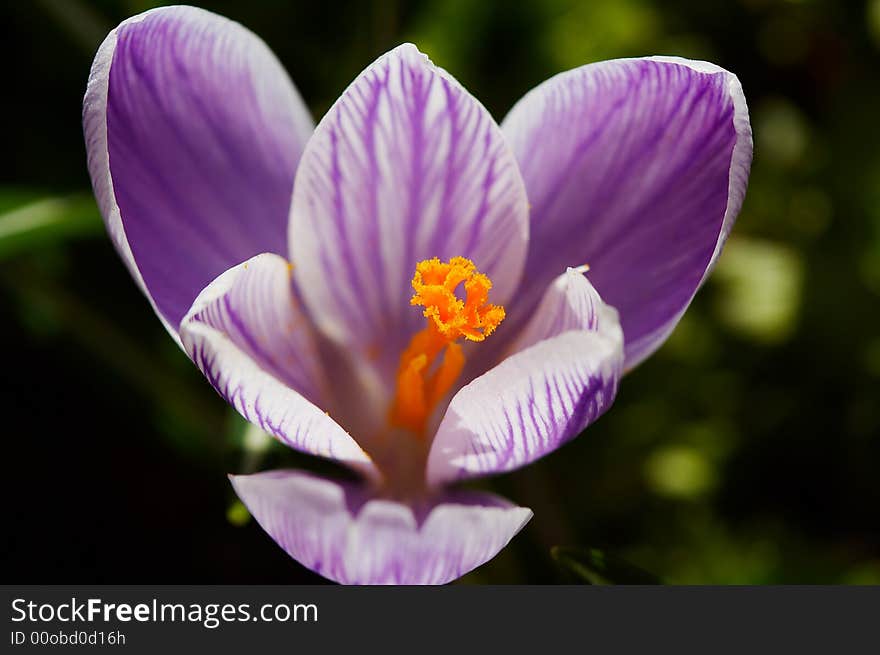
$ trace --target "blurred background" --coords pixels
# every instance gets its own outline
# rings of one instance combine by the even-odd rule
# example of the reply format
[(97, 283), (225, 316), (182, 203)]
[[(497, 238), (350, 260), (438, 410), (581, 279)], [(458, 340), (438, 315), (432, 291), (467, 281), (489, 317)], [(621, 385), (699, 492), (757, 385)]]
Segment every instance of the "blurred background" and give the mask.
[[(194, 3), (240, 21), (262, 37), (285, 64), (317, 119), (367, 63), (400, 41), (411, 40), (479, 97), (499, 121), (520, 95), (555, 72), (608, 58), (664, 53), (713, 61), (739, 75), (749, 102), (756, 144), (750, 187), (742, 214), (716, 270), (665, 347), (625, 379), (613, 410), (578, 439), (536, 464), (484, 484), (536, 512), (532, 521), (497, 558), (462, 582), (548, 583), (578, 580), (624, 582), (649, 574), (667, 583), (880, 583), (880, 51), (880, 0), (596, 0), (335, 2), (212, 2)], [(159, 4), (137, 0), (19, 0), (0, 7), (0, 51), (4, 64), (3, 156), (0, 160), (0, 337), (3, 343), (2, 408), (2, 579), (8, 583), (289, 583), (322, 581), (287, 557), (252, 520), (231, 491), (225, 473), (310, 463), (247, 429), (167, 336), (110, 245), (91, 195), (80, 123), (81, 101), (93, 55), (107, 32), (125, 18)]]

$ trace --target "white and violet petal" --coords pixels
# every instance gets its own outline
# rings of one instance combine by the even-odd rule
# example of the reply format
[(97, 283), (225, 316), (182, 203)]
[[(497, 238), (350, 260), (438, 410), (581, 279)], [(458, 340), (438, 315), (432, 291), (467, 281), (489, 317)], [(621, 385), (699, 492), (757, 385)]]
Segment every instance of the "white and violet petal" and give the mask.
[(503, 121), (502, 128), (517, 157), (531, 202), (530, 247), (525, 275), (530, 284), (520, 295), (521, 302), (510, 321), (520, 325), (528, 319), (543, 289), (562, 267), (590, 264), (590, 278), (607, 302), (618, 309), (626, 338), (626, 367), (631, 368), (655, 351), (673, 329), (718, 256), (743, 202), (751, 160), (752, 142), (746, 103), (737, 77), (713, 64), (674, 58), (649, 58), (599, 62), (557, 75), (528, 93)]
[(195, 7), (177, 6), (154, 9), (126, 20), (108, 35), (95, 57), (82, 108), (89, 169), (98, 204), (114, 244), (136, 280), (172, 335), (200, 290), (226, 269), (262, 251), (287, 255), (286, 228), (296, 165), (314, 125), (294, 85), (264, 42), (238, 23)]
[(538, 342), (512, 355), (459, 390), (450, 403), (434, 438), (427, 463), (427, 482), (431, 485), (516, 469), (546, 455), (576, 436), (610, 407), (616, 394), (623, 368), (623, 347), (622, 334), (619, 329), (602, 331), (571, 330)]
[(568, 268), (568, 269), (551, 282), (529, 320), (517, 334), (509, 348), (508, 353), (515, 353), (539, 342), (572, 330), (580, 330), (600, 333), (614, 339), (619, 337), (621, 330), (618, 313), (614, 308), (605, 303), (587, 276), (587, 267)]
[(468, 257), (494, 281), (493, 302), (504, 304), (517, 287), (525, 256), (528, 226), (526, 194), (516, 163), (498, 127), (485, 108), (449, 75), (408, 43), (382, 56), (359, 75), (320, 122), (303, 155), (296, 179), (290, 222), (290, 249), (298, 270), (297, 283), (312, 316), (327, 335), (376, 363), (388, 378), (393, 374), (401, 351), (424, 320), (409, 304), (410, 284), (417, 261), (432, 258)]
[(461, 576), (494, 557), (519, 531), (532, 516), (531, 511), (489, 494), (465, 491), (448, 491), (432, 498), (407, 503), (376, 497), (368, 486), (336, 481), (302, 472), (289, 470), (230, 477), (236, 492), (260, 525), (288, 554), (303, 565), (325, 577), (344, 584), (379, 585), (445, 584)]
[(291, 269), (286, 261), (274, 254), (262, 254), (227, 271), (204, 289), (181, 324), (180, 335), (185, 350), (214, 387), (242, 416), (291, 447), (304, 452), (340, 461), (370, 476), (377, 475), (371, 460), (353, 438), (321, 408), (328, 406), (327, 382), (324, 378), (311, 326), (296, 301), (291, 282)]

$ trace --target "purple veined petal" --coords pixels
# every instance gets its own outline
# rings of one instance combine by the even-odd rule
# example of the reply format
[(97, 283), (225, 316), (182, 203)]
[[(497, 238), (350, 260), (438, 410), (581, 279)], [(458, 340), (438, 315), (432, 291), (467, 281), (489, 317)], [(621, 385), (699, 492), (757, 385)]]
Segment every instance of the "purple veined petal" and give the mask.
[(292, 289), (290, 267), (281, 257), (269, 253), (259, 255), (225, 272), (203, 290), (181, 323), (180, 336), (185, 350), (214, 387), (243, 417), (294, 449), (339, 461), (371, 477), (378, 475), (370, 458), (348, 433), (315, 403), (326, 402), (325, 385), (310, 325), (296, 303)]
[(523, 350), (539, 342), (572, 330), (581, 330), (600, 333), (609, 336), (609, 338), (623, 340), (618, 313), (614, 308), (606, 304), (586, 276), (587, 266), (582, 266), (577, 268), (569, 268), (555, 279), (547, 288), (531, 319), (517, 335), (508, 352), (514, 353)]
[(583, 330), (603, 333), (618, 339), (621, 328), (617, 311), (605, 303), (587, 277), (588, 266), (581, 266), (576, 268), (569, 268), (551, 282), (531, 316), (520, 329), (498, 335), (476, 349), (472, 349), (473, 356), (468, 360), (464, 380), (470, 380), (481, 375), (504, 358), (542, 341), (572, 330)]
[(362, 485), (339, 482), (298, 471), (289, 470), (230, 477), (236, 493), (266, 532), (295, 560), (323, 576), (343, 584), (377, 585), (382, 584), (442, 584), (452, 581), (493, 558), (532, 517), (531, 511), (489, 494), (466, 491), (451, 491), (414, 505), (374, 497), (370, 488)]
[(294, 175), (301, 152), (312, 130), (312, 121), (292, 82), (264, 42), (239, 24), (198, 8), (179, 6), (154, 9), (124, 21), (103, 42), (93, 64), (83, 105), (83, 119), (90, 174), (98, 203), (113, 242), (134, 277), (172, 335), (200, 290), (224, 270), (260, 252), (287, 254), (286, 227)]
[(752, 142), (747, 106), (737, 77), (710, 63), (658, 57), (646, 59), (617, 60), (588, 65), (553, 77), (526, 95), (505, 118), (502, 128), (518, 159), (532, 205), (530, 247), (525, 276), (531, 284), (522, 294), (512, 323), (525, 321), (538, 300), (538, 294), (562, 266), (589, 263), (591, 280), (608, 303), (618, 309), (626, 339), (626, 368), (632, 368), (658, 348), (672, 330), (716, 260), (743, 202), (751, 160)]
[(298, 271), (297, 282), (309, 310), (322, 330), (335, 341), (347, 344), (364, 356), (379, 357), (378, 368), (393, 375), (399, 356), (412, 334), (423, 326), (422, 314), (409, 305), (412, 277), (418, 260), (466, 256), (493, 280), (492, 302), (503, 304), (518, 285), (528, 237), (527, 200), (517, 165), (496, 123), (481, 104), (443, 70), (436, 67), (411, 44), (405, 44), (380, 57), (353, 82), (319, 124), (302, 157), (295, 184), (290, 223), (290, 249)]
[(293, 287), (293, 266), (277, 254), (263, 253), (226, 271), (202, 291), (187, 314), (181, 330), (189, 329), (189, 324), (194, 322), (203, 323), (221, 332), (241, 350), (263, 369), (316, 405), (328, 405), (329, 399), (321, 359), (312, 326), (297, 302)]
[(512, 355), (492, 369), (463, 387), (452, 399), (434, 438), (427, 464), (427, 482), (432, 485), (488, 474), (513, 470), (546, 455), (577, 435), (610, 407), (616, 394), (623, 366), (623, 340), (621, 331), (609, 329), (605, 332), (569, 331), (545, 340)]

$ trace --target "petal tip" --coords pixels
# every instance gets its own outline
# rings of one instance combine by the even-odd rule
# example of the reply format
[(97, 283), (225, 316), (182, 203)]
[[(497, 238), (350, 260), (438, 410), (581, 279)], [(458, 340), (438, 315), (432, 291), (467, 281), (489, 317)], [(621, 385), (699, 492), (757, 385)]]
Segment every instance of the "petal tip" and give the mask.
[(529, 523), (534, 516), (534, 512), (529, 508), (523, 507), (518, 507), (516, 513), (518, 514), (520, 521), (519, 526), (515, 529), (511, 535), (511, 540)]

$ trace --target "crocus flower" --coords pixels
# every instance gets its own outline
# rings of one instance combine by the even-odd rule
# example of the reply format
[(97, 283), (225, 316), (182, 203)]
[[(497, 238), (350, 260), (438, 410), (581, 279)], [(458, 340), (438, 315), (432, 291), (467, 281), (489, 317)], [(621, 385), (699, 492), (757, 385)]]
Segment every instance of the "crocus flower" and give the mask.
[(462, 479), (513, 470), (547, 454), (581, 432), (611, 406), (622, 374), (652, 353), (669, 335), (719, 255), (743, 200), (753, 148), (746, 105), (737, 77), (712, 64), (661, 57), (595, 63), (555, 76), (522, 97), (500, 126), (456, 80), (408, 43), (383, 55), (360, 74), (314, 128), (303, 101), (264, 42), (237, 23), (196, 8), (168, 6), (130, 18), (109, 34), (96, 55), (84, 102), (84, 126), (93, 188), (114, 245), (165, 326), (220, 394), (247, 419), (292, 448), (341, 462), (360, 474), (356, 483), (291, 470), (232, 476), (233, 488), (262, 527), (296, 560), (324, 576), (343, 583), (444, 583), (490, 560), (530, 519), (532, 512), (498, 497), (456, 487)]

